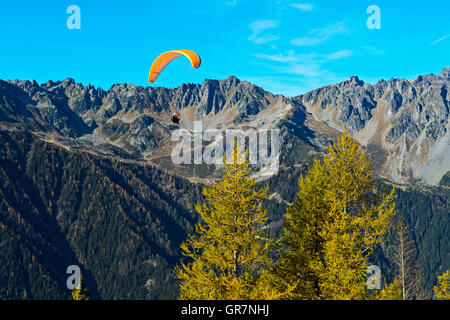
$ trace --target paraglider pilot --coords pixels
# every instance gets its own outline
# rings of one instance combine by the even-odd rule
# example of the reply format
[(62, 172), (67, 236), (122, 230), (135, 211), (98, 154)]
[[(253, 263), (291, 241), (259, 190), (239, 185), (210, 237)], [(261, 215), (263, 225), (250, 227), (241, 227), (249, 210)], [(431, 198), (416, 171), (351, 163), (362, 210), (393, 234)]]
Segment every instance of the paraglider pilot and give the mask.
[(176, 124), (179, 124), (180, 118), (181, 118), (179, 113), (174, 113), (171, 118), (172, 122)]

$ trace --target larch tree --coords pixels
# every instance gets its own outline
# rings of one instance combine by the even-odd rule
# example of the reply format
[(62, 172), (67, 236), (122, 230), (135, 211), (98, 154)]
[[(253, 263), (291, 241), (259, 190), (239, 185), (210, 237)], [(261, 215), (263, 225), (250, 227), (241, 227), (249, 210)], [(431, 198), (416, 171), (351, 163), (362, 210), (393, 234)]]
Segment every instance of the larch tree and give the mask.
[(371, 295), (367, 298), (370, 300), (403, 300), (402, 289), (402, 288), (398, 279), (394, 279), (394, 280), (391, 284), (386, 284), (384, 288), (379, 290), (374, 294)]
[(90, 298), (85, 282), (82, 276), (81, 276), (78, 284), (76, 288), (72, 291), (71, 295), (71, 299), (74, 300), (89, 300)]
[(433, 289), (435, 296), (436, 299), (441, 300), (450, 300), (450, 270), (445, 271), (442, 275), (438, 276), (438, 279), (439, 285), (434, 287)]
[(195, 233), (189, 236), (186, 242), (181, 245), (183, 255), (191, 259), (187, 264), (182, 263), (174, 269), (176, 276), (180, 281), (180, 299), (206, 299), (210, 300), (235, 299), (274, 299), (282, 297), (270, 284), (271, 280), (269, 271), (271, 264), (269, 253), (274, 242), (264, 229), (267, 219), (267, 211), (262, 209), (262, 201), (267, 198), (267, 187), (258, 188), (255, 181), (250, 175), (252, 171), (247, 159), (247, 152), (242, 152), (235, 141), (232, 160), (224, 163), (224, 173), (220, 181), (203, 189), (204, 202), (194, 207), (201, 217), (201, 222), (195, 226)]
[(395, 228), (395, 237), (392, 249), (393, 251), (391, 259), (396, 267), (396, 271), (395, 274), (397, 279), (398, 279), (402, 289), (402, 300), (410, 300), (421, 299), (424, 295), (422, 289), (422, 279), (419, 267), (416, 262), (416, 249), (414, 241), (410, 237), (410, 232), (403, 218), (400, 218)]
[(299, 190), (293, 202), (286, 211), (282, 240), (283, 248), (275, 269), (275, 274), (282, 286), (280, 290), (290, 285), (297, 285), (292, 292), (293, 299), (360, 299), (365, 297), (368, 261), (375, 244), (380, 243), (389, 230), (395, 213), (395, 197), (394, 188), (389, 192), (377, 192), (377, 182), (374, 178), (372, 167), (356, 142), (345, 133), (333, 145), (329, 146), (323, 160), (316, 160), (306, 176), (300, 176), (298, 183)]

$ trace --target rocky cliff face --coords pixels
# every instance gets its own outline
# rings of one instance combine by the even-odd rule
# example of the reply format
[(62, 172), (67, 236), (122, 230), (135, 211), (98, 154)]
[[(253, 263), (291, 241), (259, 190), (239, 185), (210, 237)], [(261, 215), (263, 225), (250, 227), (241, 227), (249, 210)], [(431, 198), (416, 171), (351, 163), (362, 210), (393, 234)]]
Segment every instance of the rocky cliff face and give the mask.
[(449, 68), (447, 67), (437, 76), (431, 74), (411, 80), (398, 79), (380, 80), (374, 85), (367, 84), (354, 77), (339, 84), (331, 85), (318, 89), (296, 98), (301, 102), (316, 121), (321, 121), (341, 132), (348, 131), (361, 143), (366, 146), (374, 144), (384, 151), (386, 158), (381, 165), (380, 171), (383, 176), (397, 182), (406, 183), (420, 181), (430, 184), (437, 184), (446, 172), (450, 170), (450, 131), (449, 112), (450, 96), (449, 89), (450, 83)]
[[(233, 76), (223, 80), (205, 80), (202, 85), (184, 84), (174, 89), (155, 87), (142, 87), (129, 84), (116, 84), (107, 91), (77, 83), (72, 79), (55, 82), (50, 81), (40, 85), (34, 81), (0, 81), (0, 128), (11, 130), (24, 129), (38, 133), (43, 139), (70, 147), (127, 159), (152, 162), (166, 169), (173, 170), (185, 175), (196, 175), (193, 171), (184, 171), (170, 164), (171, 132), (179, 127), (172, 124), (169, 119), (172, 112), (179, 111), (182, 117), (181, 127), (192, 131), (194, 121), (201, 120), (204, 128), (280, 128), (282, 133), (281, 166), (290, 166), (307, 161), (308, 155), (320, 152), (324, 146), (341, 132), (348, 131), (364, 146), (372, 157), (379, 175), (398, 183), (424, 182), (430, 184), (437, 184), (446, 172), (450, 170), (449, 135), (450, 68), (446, 67), (438, 76), (430, 74), (411, 80), (396, 79), (380, 80), (375, 86), (365, 83), (354, 76), (343, 82), (323, 87), (300, 96), (291, 98), (272, 94), (245, 81), (240, 81)], [(204, 177), (213, 174), (214, 170), (206, 173)]]

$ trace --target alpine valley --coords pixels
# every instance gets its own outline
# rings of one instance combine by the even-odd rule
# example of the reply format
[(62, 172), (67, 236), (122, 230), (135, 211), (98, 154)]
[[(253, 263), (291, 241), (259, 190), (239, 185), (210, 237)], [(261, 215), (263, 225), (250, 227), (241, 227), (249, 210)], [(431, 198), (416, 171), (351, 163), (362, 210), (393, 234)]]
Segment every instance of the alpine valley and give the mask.
[[(201, 200), (202, 186), (213, 182), (221, 173), (220, 165), (192, 164), (173, 165), (171, 151), (177, 142), (171, 139), (172, 132), (180, 128), (193, 132), (194, 121), (202, 121), (203, 129), (280, 129), (280, 162), (278, 171), (268, 166), (255, 167), (255, 178), (262, 184), (268, 184), (271, 196), (265, 205), (269, 209), (270, 229), (275, 233), (280, 230), (285, 210), (296, 194), (298, 175), (306, 173), (315, 157), (320, 157), (328, 144), (345, 131), (357, 140), (368, 156), (382, 185), (395, 186), (397, 190), (397, 208), (410, 227), (418, 252), (417, 261), (422, 268), (424, 288), (429, 298), (438, 275), (450, 268), (449, 214), (450, 210), (450, 67), (445, 67), (439, 75), (428, 74), (409, 80), (401, 79), (379, 80), (374, 86), (353, 76), (340, 83), (328, 85), (295, 97), (275, 95), (259, 87), (231, 76), (223, 80), (206, 80), (201, 84), (184, 84), (174, 89), (117, 84), (107, 90), (77, 83), (72, 79), (40, 84), (34, 81), (0, 80), (0, 299), (67, 299), (71, 293), (66, 286), (68, 265), (79, 265), (93, 299), (177, 299), (178, 287), (171, 271), (182, 257), (179, 248), (198, 220), (193, 204)], [(392, 279), (392, 267), (386, 250), (379, 248), (373, 259), (387, 279)], [(177, 111), (182, 119), (180, 125), (173, 124), (169, 118)]]

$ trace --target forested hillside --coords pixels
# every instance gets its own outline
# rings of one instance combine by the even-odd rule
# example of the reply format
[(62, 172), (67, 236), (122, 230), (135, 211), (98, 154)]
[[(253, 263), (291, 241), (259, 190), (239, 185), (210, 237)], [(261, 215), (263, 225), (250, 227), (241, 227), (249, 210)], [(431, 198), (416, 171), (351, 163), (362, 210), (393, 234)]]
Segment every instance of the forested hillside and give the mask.
[[(198, 218), (192, 207), (198, 201), (202, 186), (164, 172), (151, 166), (100, 157), (86, 152), (74, 151), (42, 141), (31, 133), (0, 131), (0, 178), (1, 182), (0, 195), (0, 298), (5, 299), (67, 299), (71, 293), (66, 286), (66, 267), (74, 264), (80, 266), (93, 299), (175, 299), (178, 295), (178, 287), (171, 270), (181, 257), (179, 245), (191, 231)], [(411, 228), (418, 252), (417, 262), (422, 266), (426, 292), (431, 298), (431, 288), (436, 282), (436, 276), (450, 267), (448, 219), (450, 208), (450, 191), (444, 183), (438, 188), (397, 190), (397, 208)], [(286, 207), (296, 193), (298, 175), (309, 168), (305, 165), (282, 170), (268, 182), (271, 199), (266, 202), (273, 232), (279, 231)], [(386, 279), (392, 279), (392, 266), (381, 250), (373, 260), (380, 265)]]
[[(439, 187), (419, 187), (403, 189), (396, 188), (397, 195), (396, 204), (398, 215), (404, 217), (407, 224), (411, 230), (411, 236), (415, 243), (417, 251), (416, 260), (422, 271), (424, 289), (427, 296), (432, 298), (432, 287), (437, 283), (437, 275), (442, 273), (450, 267), (450, 253), (448, 249), (450, 245), (449, 218), (450, 208), (450, 190), (445, 183), (447, 176), (445, 176)], [(274, 231), (278, 231), (286, 208), (293, 200), (297, 189), (297, 181), (300, 174), (308, 170), (308, 166), (303, 167), (294, 167), (282, 171), (268, 181), (270, 193), (275, 193), (276, 197), (272, 197), (272, 201), (265, 203), (269, 208), (269, 213), (274, 220), (271, 225)], [(386, 249), (393, 245), (392, 237), (384, 244), (384, 248), (378, 247), (372, 258), (372, 262), (380, 266), (384, 278), (389, 281), (393, 281), (393, 266), (390, 260), (390, 251)], [(391, 187), (387, 183), (380, 182), (380, 188)]]
[(150, 166), (143, 166), (92, 156), (87, 153), (73, 152), (41, 141), (28, 132), (0, 132), (0, 186), (0, 299), (64, 299), (69, 297), (70, 293), (66, 286), (66, 268), (70, 265), (79, 265), (85, 278), (92, 298), (113, 299), (172, 299), (177, 297), (177, 286), (171, 274), (172, 266), (179, 260), (179, 244), (191, 230), (196, 218), (192, 209), (198, 198), (199, 187), (182, 179), (167, 174)]

